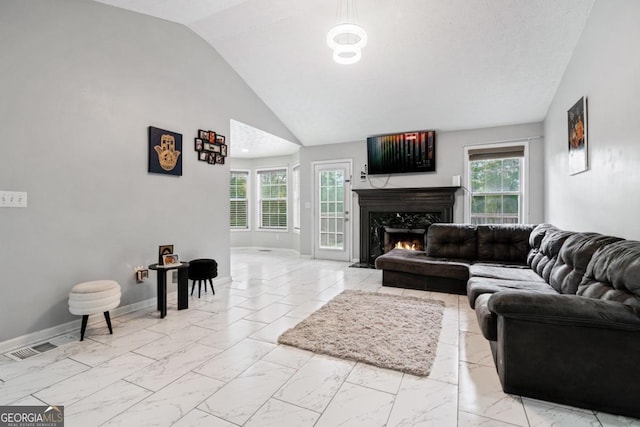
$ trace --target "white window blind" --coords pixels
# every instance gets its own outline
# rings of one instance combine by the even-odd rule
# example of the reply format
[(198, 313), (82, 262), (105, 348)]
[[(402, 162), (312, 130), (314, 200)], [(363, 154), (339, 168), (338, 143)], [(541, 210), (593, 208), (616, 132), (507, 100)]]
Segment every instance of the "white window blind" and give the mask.
[(249, 229), (248, 212), (248, 200), (247, 196), (248, 182), (248, 172), (231, 171), (230, 192), (230, 227), (233, 229)]
[(286, 169), (280, 169), (278, 170), (266, 170), (257, 172), (259, 185), (259, 228), (264, 229), (287, 229), (287, 173)]

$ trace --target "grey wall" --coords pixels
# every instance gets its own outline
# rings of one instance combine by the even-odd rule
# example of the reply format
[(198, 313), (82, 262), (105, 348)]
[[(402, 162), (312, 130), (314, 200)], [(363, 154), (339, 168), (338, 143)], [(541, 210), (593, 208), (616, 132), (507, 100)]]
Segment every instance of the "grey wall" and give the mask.
[[(353, 163), (353, 189), (383, 187), (386, 183), (386, 188), (425, 187), (452, 186), (452, 175), (464, 175), (464, 147), (468, 145), (523, 139), (534, 137), (530, 142), (530, 198), (529, 221), (533, 223), (541, 222), (543, 218), (543, 141), (540, 137), (543, 133), (543, 123), (530, 123), (528, 124), (449, 132), (438, 132), (436, 145), (437, 171), (433, 173), (392, 175), (387, 183), (387, 176), (370, 176), (368, 181), (361, 182), (359, 178), (366, 162), (366, 141), (307, 147), (302, 147), (300, 151), (301, 175), (301, 223), (300, 252), (304, 254), (312, 254), (312, 209), (305, 209), (305, 203), (311, 203), (313, 179), (312, 162), (343, 159), (351, 159)], [(359, 225), (357, 197), (354, 192), (353, 196), (352, 213), (353, 243), (352, 257), (358, 259)], [(463, 190), (457, 191), (454, 218), (454, 222), (464, 222)]]
[[(67, 298), (70, 287), (79, 282), (104, 278), (116, 279), (122, 286), (124, 305), (155, 297), (155, 275), (143, 285), (133, 283), (133, 266), (156, 262), (158, 245), (171, 243), (184, 260), (204, 255), (218, 260), (220, 277), (229, 276), (228, 179), (229, 166), (212, 166), (198, 161), (192, 147), (197, 128), (212, 129), (228, 136), (231, 117), (289, 140), (297, 140), (210, 46), (185, 27), (90, 1), (74, 0), (0, 1), (0, 127), (2, 131), (2, 153), (0, 157), (0, 190), (28, 191), (27, 209), (0, 208), (0, 341), (47, 328), (78, 318), (68, 313)], [(151, 125), (183, 133), (183, 177), (147, 174), (147, 127)]]
[[(250, 230), (231, 230), (231, 247), (258, 247), (291, 249), (299, 251), (300, 245), (300, 233), (293, 230), (293, 204), (292, 169), (299, 161), (299, 152), (289, 156), (281, 156), (252, 159), (244, 159), (238, 158), (230, 159), (230, 166), (232, 170), (240, 170), (249, 171), (249, 179), (250, 195), (249, 199), (250, 221)], [(260, 169), (281, 168), (287, 168), (289, 185), (288, 198), (288, 231), (267, 231), (259, 230), (257, 226), (256, 202), (258, 189), (256, 179), (256, 171)]]
[[(545, 207), (545, 220), (563, 228), (581, 231), (592, 231), (640, 240), (640, 225), (637, 218), (640, 207), (639, 187), (640, 179), (640, 87), (638, 80), (640, 73), (640, 57), (637, 53), (640, 39), (640, 2), (627, 0), (600, 0), (595, 3), (586, 26), (547, 114), (545, 121)], [(568, 175), (567, 110), (582, 96), (588, 96), (588, 118), (589, 170), (574, 176)]]

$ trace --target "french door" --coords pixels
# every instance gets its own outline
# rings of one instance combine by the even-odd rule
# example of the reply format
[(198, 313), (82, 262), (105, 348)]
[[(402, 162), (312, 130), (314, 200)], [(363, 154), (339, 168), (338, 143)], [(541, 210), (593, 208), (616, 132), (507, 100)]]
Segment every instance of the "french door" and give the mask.
[(351, 161), (340, 161), (328, 163), (314, 163), (314, 258), (347, 261), (351, 261), (351, 225), (350, 221), (351, 201)]

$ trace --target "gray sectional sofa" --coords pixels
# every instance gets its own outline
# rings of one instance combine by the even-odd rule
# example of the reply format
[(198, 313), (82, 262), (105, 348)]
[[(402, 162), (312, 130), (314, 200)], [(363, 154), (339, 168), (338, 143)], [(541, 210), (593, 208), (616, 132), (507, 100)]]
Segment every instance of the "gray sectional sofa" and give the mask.
[(470, 305), (474, 309), (483, 334), (490, 344), (504, 392), (640, 418), (640, 375), (636, 360), (640, 355), (640, 242), (594, 233), (581, 233), (561, 230), (551, 225), (488, 225), (434, 224), (429, 227), (425, 253), (395, 249), (377, 258), (376, 267), (383, 270), (383, 285), (467, 294)]

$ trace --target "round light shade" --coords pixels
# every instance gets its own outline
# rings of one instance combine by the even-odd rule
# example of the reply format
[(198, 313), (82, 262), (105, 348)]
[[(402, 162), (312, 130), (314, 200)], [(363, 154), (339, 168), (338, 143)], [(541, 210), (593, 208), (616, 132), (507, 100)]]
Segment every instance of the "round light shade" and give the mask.
[(360, 48), (354, 48), (350, 46), (345, 46), (343, 47), (338, 47), (334, 48), (333, 53), (333, 58), (335, 62), (339, 64), (346, 65), (352, 64), (358, 62), (361, 58), (362, 54)]
[(333, 58), (335, 62), (346, 65), (358, 62), (362, 58), (361, 49), (367, 45), (367, 33), (363, 28), (355, 24), (345, 23), (336, 26), (329, 31), (327, 35), (327, 43), (329, 47), (333, 49)]
[(355, 24), (346, 23), (337, 25), (330, 30), (327, 35), (327, 43), (330, 48), (335, 49), (336, 47), (347, 46), (354, 48), (362, 48), (366, 46), (367, 42), (367, 33), (363, 28)]

